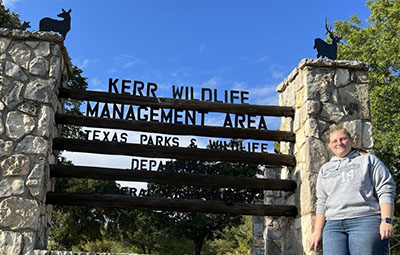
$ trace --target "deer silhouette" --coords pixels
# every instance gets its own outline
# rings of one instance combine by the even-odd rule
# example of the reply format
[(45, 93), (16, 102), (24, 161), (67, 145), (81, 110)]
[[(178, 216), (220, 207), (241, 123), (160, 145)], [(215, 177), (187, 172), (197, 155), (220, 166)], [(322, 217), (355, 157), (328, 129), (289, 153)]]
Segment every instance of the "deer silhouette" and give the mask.
[(20, 26), (4, 26), (9, 29), (13, 29), (26, 30), (26, 29), (31, 27), (30, 24), (30, 22), (23, 21), (25, 22)]
[(39, 30), (42, 31), (52, 31), (57, 32), (64, 36), (65, 39), (66, 35), (70, 29), (71, 16), (70, 18), (71, 9), (70, 8), (68, 12), (63, 9), (62, 8), (62, 13), (61, 13), (56, 16), (63, 18), (63, 20), (57, 20), (49, 18), (44, 18), (40, 20), (39, 25)]
[(333, 60), (336, 60), (337, 56), (337, 44), (341, 39), (342, 38), (338, 36), (334, 36), (332, 32), (331, 26), (328, 26), (327, 19), (325, 21), (325, 26), (327, 31), (326, 34), (330, 34), (329, 35), (332, 41), (332, 43), (330, 44), (319, 38), (315, 39), (314, 42), (314, 49), (317, 49), (317, 58), (322, 57), (322, 58), (326, 57)]

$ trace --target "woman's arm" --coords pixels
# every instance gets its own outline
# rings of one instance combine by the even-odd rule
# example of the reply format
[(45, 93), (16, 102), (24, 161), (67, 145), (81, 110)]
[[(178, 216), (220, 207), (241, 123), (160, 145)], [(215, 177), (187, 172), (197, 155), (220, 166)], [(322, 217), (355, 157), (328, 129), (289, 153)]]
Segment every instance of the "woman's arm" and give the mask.
[(383, 240), (392, 237), (394, 234), (394, 230), (393, 225), (385, 222), (385, 219), (388, 218), (392, 218), (393, 216), (394, 207), (393, 204), (390, 203), (380, 204), (381, 213), (381, 217), (382, 221), (380, 225), (380, 230), (381, 240)]
[(315, 222), (314, 231), (310, 237), (308, 244), (309, 251), (313, 249), (315, 252), (321, 241), (322, 237), (322, 233), (325, 223), (325, 215), (323, 214), (317, 213), (316, 215)]

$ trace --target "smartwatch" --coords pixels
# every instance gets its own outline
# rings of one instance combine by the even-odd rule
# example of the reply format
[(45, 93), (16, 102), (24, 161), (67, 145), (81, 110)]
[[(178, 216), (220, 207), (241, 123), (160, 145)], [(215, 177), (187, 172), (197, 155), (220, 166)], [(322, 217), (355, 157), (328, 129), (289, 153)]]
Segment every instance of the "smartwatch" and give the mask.
[(382, 218), (382, 222), (389, 223), (387, 224), (392, 224), (392, 218), (388, 217), (387, 217), (383, 219)]

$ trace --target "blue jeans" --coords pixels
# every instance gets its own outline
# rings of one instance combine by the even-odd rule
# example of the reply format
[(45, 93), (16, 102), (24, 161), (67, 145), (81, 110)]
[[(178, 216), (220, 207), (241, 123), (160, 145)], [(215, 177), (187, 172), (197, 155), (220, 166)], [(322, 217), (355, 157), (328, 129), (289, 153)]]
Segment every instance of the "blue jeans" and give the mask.
[(323, 255), (386, 255), (387, 253), (389, 243), (389, 239), (381, 240), (379, 230), (381, 220), (380, 215), (369, 216), (342, 220), (330, 220), (326, 221), (323, 231)]

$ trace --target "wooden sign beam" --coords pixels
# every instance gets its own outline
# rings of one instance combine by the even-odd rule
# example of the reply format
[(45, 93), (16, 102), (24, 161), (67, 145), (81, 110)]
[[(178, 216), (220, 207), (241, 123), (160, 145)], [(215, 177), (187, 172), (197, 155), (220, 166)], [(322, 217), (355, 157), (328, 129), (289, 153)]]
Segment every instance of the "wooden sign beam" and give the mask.
[(48, 204), (54, 204), (74, 206), (110, 207), (115, 208), (170, 211), (187, 212), (212, 213), (221, 214), (249, 215), (260, 216), (279, 216), (294, 217), (298, 214), (296, 206), (284, 205), (274, 205), (250, 204), (230, 202), (230, 203), (219, 201), (186, 200), (146, 197), (136, 197), (124, 195), (95, 194), (81, 193), (62, 193), (51, 192), (47, 193), (46, 202)]
[(106, 168), (83, 166), (50, 165), (50, 176), (53, 177), (82, 178), (87, 179), (126, 181), (152, 182), (160, 184), (177, 185), (184, 185), (205, 187), (218, 188), (234, 188), (243, 189), (266, 190), (277, 190), (294, 192), (297, 187), (297, 183), (291, 180), (270, 179), (232, 176), (220, 175), (180, 173), (160, 171), (152, 171), (110, 168)]
[(193, 148), (170, 147), (146, 145), (125, 143), (84, 140), (77, 139), (55, 138), (53, 141), (53, 150), (63, 151), (64, 150), (76, 152), (98, 153), (100, 154), (121, 155), (157, 158), (178, 159), (185, 160), (220, 161), (253, 164), (263, 164), (279, 166), (295, 166), (295, 158), (291, 155), (263, 153), (257, 153), (238, 151), (217, 150)]
[(90, 127), (128, 130), (135, 131), (158, 133), (176, 135), (187, 135), (226, 138), (250, 139), (257, 140), (282, 141), (295, 142), (295, 134), (292, 132), (272, 130), (245, 129), (239, 128), (226, 128), (222, 127), (200, 126), (177, 124), (130, 120), (112, 119), (108, 119), (93, 117), (89, 117), (72, 115), (56, 114), (56, 123)]
[(181, 110), (193, 110), (207, 112), (218, 112), (225, 113), (246, 114), (267, 116), (288, 117), (294, 117), (294, 110), (292, 107), (284, 106), (271, 106), (242, 104), (231, 104), (219, 102), (214, 102), (195, 100), (187, 100), (167, 98), (151, 97), (140, 96), (92, 91), (76, 90), (61, 88), (59, 94), (60, 97), (86, 101), (91, 101), (109, 103), (144, 106), (159, 108), (165, 108)]

